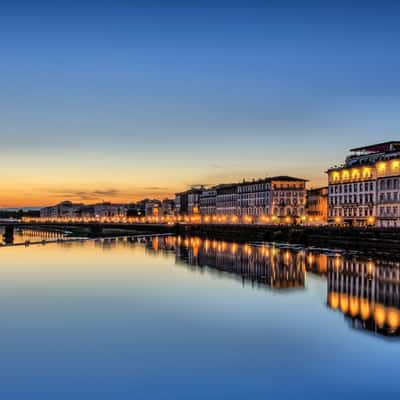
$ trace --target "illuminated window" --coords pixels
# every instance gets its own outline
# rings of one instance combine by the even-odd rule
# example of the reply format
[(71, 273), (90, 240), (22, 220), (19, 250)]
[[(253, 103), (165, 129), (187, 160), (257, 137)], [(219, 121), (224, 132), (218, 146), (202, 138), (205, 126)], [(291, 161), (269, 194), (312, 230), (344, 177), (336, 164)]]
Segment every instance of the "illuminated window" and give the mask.
[(383, 163), (378, 164), (378, 171), (381, 173), (385, 172), (386, 168), (386, 164), (382, 162)]
[(370, 177), (371, 175), (371, 169), (369, 168), (364, 168), (363, 171), (363, 177), (366, 178)]
[(352, 179), (358, 179), (359, 177), (359, 171), (357, 170), (353, 170), (352, 173)]

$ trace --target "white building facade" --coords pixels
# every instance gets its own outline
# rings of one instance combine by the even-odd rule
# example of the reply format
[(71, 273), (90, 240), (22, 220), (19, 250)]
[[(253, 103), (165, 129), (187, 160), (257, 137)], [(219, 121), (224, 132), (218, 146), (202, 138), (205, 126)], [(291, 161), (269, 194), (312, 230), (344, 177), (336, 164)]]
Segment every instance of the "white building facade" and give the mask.
[(177, 216), (195, 216), (200, 215), (200, 194), (206, 189), (202, 186), (198, 187), (193, 187), (185, 192), (176, 193), (175, 198), (175, 212)]
[(126, 217), (128, 208), (128, 205), (124, 204), (120, 204), (110, 203), (104, 202), (106, 203), (101, 203), (93, 205), (94, 209), (94, 216), (97, 217)]
[(305, 217), (306, 209), (306, 180), (287, 176), (278, 176), (274, 177), (231, 184), (222, 184), (210, 189), (204, 190), (200, 197), (200, 211), (202, 216), (211, 216), (216, 215), (232, 222), (259, 223), (271, 222), (286, 223), (298, 223)]
[(221, 184), (216, 187), (216, 215), (223, 217), (231, 217), (237, 215), (238, 184)]
[(372, 225), (380, 227), (400, 227), (400, 142), (393, 141), (364, 147), (352, 149), (352, 153), (341, 166), (336, 166), (328, 170), (329, 206), (329, 214), (328, 219), (331, 224), (342, 224), (356, 226), (363, 226)]
[(209, 216), (211, 217), (216, 215), (216, 201), (217, 191), (215, 187), (213, 187), (208, 189), (204, 189), (200, 194), (199, 200), (199, 204), (200, 214), (202, 215)]
[(128, 208), (128, 205), (124, 204), (104, 203), (100, 203), (92, 205), (85, 205), (81, 203), (74, 203), (66, 201), (57, 205), (43, 208), (40, 211), (41, 218), (83, 218), (87, 217), (94, 218), (92, 217), (101, 218), (126, 217)]
[(40, 218), (72, 218), (77, 216), (78, 210), (84, 205), (81, 203), (73, 203), (69, 201), (65, 201), (56, 205), (42, 208), (40, 211)]
[(307, 180), (288, 176), (279, 176), (270, 178), (271, 186), (271, 195), (272, 199), (270, 212), (269, 216), (277, 218), (282, 221), (286, 219), (289, 221), (299, 222), (306, 216), (306, 184)]

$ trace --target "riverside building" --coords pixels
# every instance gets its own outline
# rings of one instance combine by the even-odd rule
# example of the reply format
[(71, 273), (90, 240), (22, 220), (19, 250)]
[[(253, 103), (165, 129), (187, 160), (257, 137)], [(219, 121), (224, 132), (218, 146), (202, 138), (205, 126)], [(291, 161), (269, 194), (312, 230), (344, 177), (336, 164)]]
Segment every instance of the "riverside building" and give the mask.
[(216, 213), (224, 222), (229, 217), (233, 217), (237, 216), (237, 211), (238, 189), (238, 184), (219, 184), (216, 189)]
[(117, 218), (126, 217), (128, 208), (128, 205), (124, 204), (118, 204), (106, 202), (90, 205), (85, 205), (81, 203), (73, 203), (69, 201), (65, 201), (54, 206), (47, 207), (40, 209), (40, 214), (41, 218)]
[(305, 180), (288, 176), (277, 176), (255, 180), (236, 183), (218, 185), (212, 188), (203, 190), (200, 196), (200, 211), (201, 215), (205, 220), (217, 218), (218, 222), (225, 222), (264, 223), (270, 222), (281, 223), (294, 223), (299, 222), (305, 218), (306, 197)]
[(206, 189), (202, 186), (198, 187), (193, 187), (185, 192), (176, 193), (175, 198), (175, 211), (177, 216), (190, 216), (199, 215), (200, 209), (200, 194)]
[(266, 222), (271, 219), (280, 222), (294, 223), (299, 221), (305, 217), (306, 193), (306, 180), (304, 179), (287, 176), (276, 176), (247, 182), (245, 181), (238, 185), (238, 214), (249, 221), (260, 220)]
[(200, 214), (203, 215), (207, 216), (212, 217), (216, 215), (216, 203), (217, 191), (216, 187), (212, 187), (208, 189), (204, 189), (200, 194), (199, 201), (199, 206)]
[(94, 211), (94, 215), (96, 218), (119, 217), (126, 217), (128, 208), (128, 205), (124, 204), (105, 202), (96, 204), (93, 205)]
[(329, 222), (333, 224), (340, 224), (358, 226), (374, 225), (381, 227), (400, 227), (400, 142), (392, 141), (369, 146), (350, 149), (351, 153), (346, 159), (343, 165), (333, 167), (328, 170), (329, 204)]
[(175, 212), (175, 203), (174, 199), (173, 199), (166, 198), (162, 200), (161, 205), (161, 215), (164, 216), (174, 216)]
[(145, 202), (145, 216), (148, 217), (158, 217), (160, 214), (161, 205), (161, 201), (160, 201), (156, 199), (147, 199)]
[(318, 188), (307, 190), (307, 200), (306, 204), (307, 214), (307, 220), (310, 225), (317, 225), (326, 224), (328, 220), (328, 187), (322, 187)]
[(79, 203), (73, 203), (69, 201), (64, 201), (56, 205), (47, 207), (45, 207), (40, 209), (40, 218), (71, 218), (76, 217), (78, 212), (85, 204)]

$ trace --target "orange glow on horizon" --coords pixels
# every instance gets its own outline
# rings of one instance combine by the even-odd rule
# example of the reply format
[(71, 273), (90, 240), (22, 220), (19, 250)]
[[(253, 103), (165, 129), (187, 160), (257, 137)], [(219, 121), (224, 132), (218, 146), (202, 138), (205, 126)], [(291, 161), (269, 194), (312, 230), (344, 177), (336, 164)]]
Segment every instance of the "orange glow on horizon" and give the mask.
[[(221, 173), (196, 166), (181, 165), (182, 161), (175, 161), (173, 166), (168, 167), (167, 161), (161, 160), (166, 163), (165, 169), (158, 161), (157, 165), (136, 162), (131, 160), (117, 159), (98, 154), (73, 157), (64, 155), (50, 155), (42, 160), (34, 159), (22, 159), (20, 164), (3, 174), (2, 181), (2, 189), (0, 197), (0, 207), (23, 207), (27, 206), (40, 207), (55, 205), (63, 201), (91, 204), (102, 202), (125, 203), (135, 202), (147, 198), (173, 198), (175, 193), (188, 189), (192, 182), (206, 182), (206, 187), (229, 181), (240, 182), (245, 178), (249, 180), (255, 177), (264, 175), (264, 165), (252, 170), (228, 168)], [(309, 185), (322, 186), (327, 184), (323, 165), (302, 171), (301, 175), (310, 180)], [(292, 170), (277, 165), (270, 173), (279, 175), (283, 168), (290, 175), (296, 175), (300, 172), (296, 169)]]
[(169, 191), (165, 190), (154, 190), (139, 188), (128, 188), (127, 190), (107, 189), (106, 185), (90, 188), (88, 185), (83, 188), (79, 187), (70, 192), (66, 185), (66, 190), (35, 188), (23, 187), (11, 185), (12, 186), (2, 186), (2, 192), (0, 198), (0, 207), (23, 207), (27, 206), (38, 207), (42, 207), (54, 205), (64, 201), (70, 201), (76, 203), (92, 204), (104, 202), (119, 203), (132, 203), (147, 198), (156, 198), (160, 199), (169, 198), (173, 198), (178, 189)]

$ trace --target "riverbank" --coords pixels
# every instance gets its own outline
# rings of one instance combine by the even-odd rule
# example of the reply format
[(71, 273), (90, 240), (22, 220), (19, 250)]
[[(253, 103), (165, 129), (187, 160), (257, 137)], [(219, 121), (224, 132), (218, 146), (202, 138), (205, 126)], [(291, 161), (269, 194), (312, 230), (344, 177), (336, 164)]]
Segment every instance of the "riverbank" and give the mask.
[(260, 241), (297, 243), (308, 246), (314, 246), (345, 249), (362, 251), (366, 253), (378, 253), (390, 256), (400, 257), (400, 229), (356, 228), (347, 228), (326, 226), (320, 227), (290, 226), (271, 226), (249, 225), (219, 225), (215, 224), (205, 225), (180, 225), (176, 227), (177, 233), (210, 238), (218, 240), (226, 240), (239, 242)]
[(254, 225), (212, 224), (185, 224), (167, 225), (163, 224), (89, 223), (69, 223), (65, 224), (55, 223), (32, 223), (19, 225), (20, 228), (40, 229), (44, 230), (53, 229), (68, 231), (74, 236), (96, 237), (113, 236), (122, 236), (140, 234), (163, 233), (197, 236), (210, 239), (233, 241), (241, 243), (256, 241), (283, 242), (301, 244), (307, 246), (313, 246), (362, 251), (371, 254), (383, 254), (387, 256), (394, 256), (400, 259), (400, 229), (365, 228), (324, 226), (319, 227), (284, 225)]

